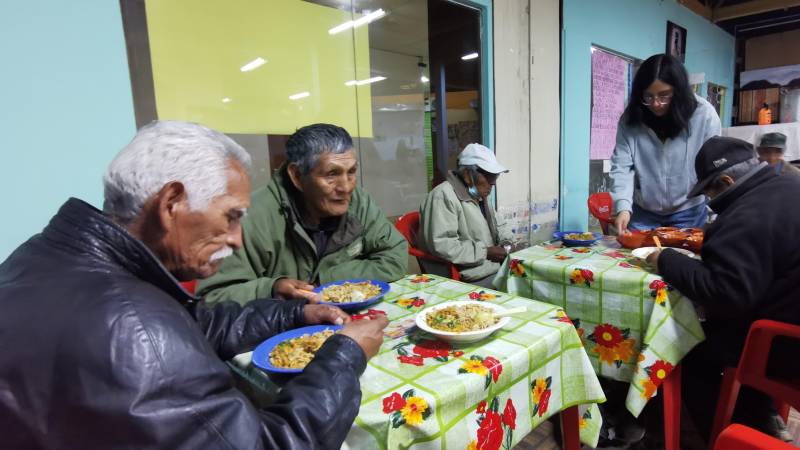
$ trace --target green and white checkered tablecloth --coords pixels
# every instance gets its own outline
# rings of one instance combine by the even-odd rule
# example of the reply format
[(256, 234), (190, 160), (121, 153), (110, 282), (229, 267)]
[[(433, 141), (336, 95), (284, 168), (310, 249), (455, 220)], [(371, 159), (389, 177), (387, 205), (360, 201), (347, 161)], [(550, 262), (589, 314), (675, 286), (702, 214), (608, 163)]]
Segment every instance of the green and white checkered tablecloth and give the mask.
[[(406, 448), (421, 449), (510, 449), (535, 427), (554, 414), (571, 406), (579, 405), (581, 441), (596, 446), (602, 421), (596, 403), (606, 401), (601, 387), (576, 330), (559, 307), (430, 275), (413, 275), (392, 284), (392, 290), (381, 303), (374, 305), (371, 309), (384, 311), (390, 319), (387, 335), (408, 325), (419, 310), (444, 301), (474, 299), (502, 304), (507, 307), (526, 306), (527, 312), (514, 316), (508, 325), (485, 340), (473, 344), (449, 345), (415, 329), (409, 335), (396, 338), (387, 336), (379, 354), (370, 360), (361, 380), (362, 398), (360, 411), (343, 447), (353, 449), (375, 448), (388, 449)], [(254, 383), (265, 382), (265, 374), (249, 365), (247, 372)], [(242, 355), (237, 360), (240, 367), (249, 363), (249, 357)]]
[(559, 244), (545, 243), (511, 254), (504, 263), (494, 281), (495, 286), (510, 293), (543, 301), (564, 308), (571, 319), (583, 341), (594, 368), (599, 375), (631, 383), (625, 405), (634, 416), (638, 415), (663, 381), (689, 350), (706, 338), (691, 301), (665, 283), (661, 278), (633, 260), (629, 250), (607, 248), (601, 245), (591, 247), (564, 248)]

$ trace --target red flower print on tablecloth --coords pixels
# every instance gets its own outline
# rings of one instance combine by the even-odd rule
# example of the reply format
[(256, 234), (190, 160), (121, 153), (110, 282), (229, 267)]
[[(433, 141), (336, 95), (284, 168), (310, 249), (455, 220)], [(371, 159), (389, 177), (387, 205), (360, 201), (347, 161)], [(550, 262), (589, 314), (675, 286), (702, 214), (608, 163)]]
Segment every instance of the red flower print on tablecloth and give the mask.
[(641, 394), (643, 398), (648, 399), (652, 397), (658, 388), (663, 382), (666, 377), (670, 374), (674, 367), (671, 363), (661, 360), (657, 360), (650, 366), (645, 368), (645, 371), (648, 377), (640, 382), (644, 390)]
[(573, 257), (564, 255), (555, 255), (554, 258), (558, 260), (564, 261), (565, 260), (573, 259)]
[(661, 306), (665, 306), (666, 299), (668, 298), (668, 292), (674, 289), (666, 283), (660, 279), (656, 279), (651, 282), (649, 286), (650, 290), (650, 296), (653, 297), (655, 302)]
[(621, 262), (617, 265), (620, 267), (628, 269), (640, 269), (640, 267), (629, 263), (627, 262)]
[(503, 419), (503, 423), (507, 426), (512, 430), (514, 430), (516, 426), (515, 421), (516, 423), (516, 410), (510, 397), (507, 401), (502, 415)]
[(562, 248), (562, 245), (560, 244), (547, 244), (549, 245), (544, 245), (543, 248), (547, 250), (558, 250)]
[(626, 328), (621, 330), (608, 323), (596, 326), (592, 333), (586, 338), (596, 344), (591, 351), (597, 354), (601, 362), (605, 362), (610, 365), (614, 364), (618, 369), (624, 363), (628, 363), (633, 355), (635, 343), (635, 339), (629, 338), (630, 330)]
[(433, 279), (433, 278), (423, 275), (418, 275), (411, 278), (410, 282), (415, 284), (419, 284), (428, 283), (434, 280)]
[(591, 252), (591, 251), (589, 248), (581, 247), (578, 248), (573, 248), (572, 251), (573, 253), (586, 254)]
[(509, 265), (510, 271), (513, 276), (520, 277), (527, 277), (526, 272), (524, 266), (524, 261), (519, 259), (511, 259)]
[(391, 302), (403, 308), (410, 309), (415, 308), (419, 308), (425, 305), (425, 301), (423, 298), (417, 296), (406, 298), (399, 298)]
[[(463, 355), (463, 351), (452, 351), (451, 345), (444, 341), (426, 339), (422, 339), (417, 341), (411, 341), (398, 343), (393, 348), (398, 354), (398, 359), (401, 363), (419, 366), (424, 365), (424, 360), (430, 358), (440, 362), (448, 362), (450, 356), (458, 357)], [(409, 352), (409, 346), (413, 346)]]
[(366, 318), (374, 318), (380, 315), (386, 315), (386, 311), (372, 309), (368, 309), (367, 313), (353, 314), (350, 318), (355, 321), (362, 320)]
[(592, 271), (588, 269), (575, 268), (571, 271), (570, 276), (570, 284), (578, 285), (579, 286), (584, 285), (587, 287), (591, 287), (591, 284), (594, 280), (594, 275)]
[(489, 293), (483, 290), (469, 293), (468, 295), (471, 300), (482, 301), (489, 301), (494, 300), (499, 297), (501, 297), (500, 295)]
[(497, 397), (494, 397), (488, 407), (485, 400), (481, 402), (476, 410), (478, 415), (477, 422), (479, 426), (477, 433), (477, 439), (472, 440), (468, 445), (467, 450), (499, 450), (501, 447), (508, 450), (512, 448), (513, 432), (516, 427), (516, 411), (512, 400), (509, 398), (502, 413), (499, 412), (499, 402)]
[(464, 363), (458, 371), (459, 374), (477, 374), (485, 377), (485, 390), (492, 382), (496, 383), (503, 370), (503, 366), (499, 360), (491, 356), (483, 357), (476, 355), (472, 355), (469, 360), (465, 361)]
[(401, 395), (395, 391), (387, 397), (383, 399), (383, 412), (391, 415), (392, 428), (398, 428), (403, 425), (414, 426), (420, 425), (426, 419), (431, 415), (431, 410), (425, 399), (414, 395), (415, 393), (414, 389), (409, 389)]
[(627, 255), (619, 251), (614, 250), (610, 250), (603, 253), (604, 256), (606, 256), (617, 259), (623, 259), (627, 258)]
[(537, 416), (541, 418), (547, 412), (549, 405), (549, 401), (551, 394), (552, 377), (534, 379), (531, 384), (531, 391), (533, 408), (532, 413), (533, 416)]
[(559, 322), (564, 323), (568, 323), (576, 327), (576, 328), (580, 326), (580, 322), (579, 319), (572, 320), (566, 313), (563, 309), (557, 309), (555, 315), (550, 319), (555, 319)]

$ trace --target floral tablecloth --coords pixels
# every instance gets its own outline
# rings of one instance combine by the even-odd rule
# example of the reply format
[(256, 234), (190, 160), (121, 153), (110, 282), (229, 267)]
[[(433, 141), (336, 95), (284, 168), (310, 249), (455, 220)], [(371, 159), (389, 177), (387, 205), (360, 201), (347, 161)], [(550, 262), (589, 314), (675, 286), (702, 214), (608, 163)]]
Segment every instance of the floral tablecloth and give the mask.
[[(581, 442), (596, 446), (602, 421), (596, 403), (606, 401), (601, 387), (575, 328), (560, 307), (431, 275), (408, 276), (392, 285), (391, 291), (382, 302), (372, 307), (372, 314), (386, 313), (390, 321), (385, 341), (378, 355), (370, 360), (361, 380), (362, 400), (360, 412), (342, 448), (487, 449), (510, 449), (536, 426), (554, 414), (571, 406), (579, 405)], [(473, 344), (453, 345), (437, 340), (414, 328), (409, 335), (402, 335), (420, 309), (445, 301), (466, 299), (500, 303), (507, 307), (526, 306), (527, 312), (514, 316), (508, 325), (485, 340)], [(239, 355), (238, 364), (250, 364), (247, 355)], [(264, 373), (250, 367), (247, 372), (263, 378)]]
[(637, 417), (661, 384), (686, 353), (705, 338), (700, 322), (691, 301), (667, 284), (657, 275), (633, 261), (629, 250), (608, 248), (600, 245), (593, 247), (564, 248), (559, 244), (538, 245), (512, 254), (507, 258), (494, 281), (495, 286), (510, 293), (539, 300), (562, 307), (573, 321), (596, 371), (599, 375), (630, 383), (626, 404), (629, 411)]

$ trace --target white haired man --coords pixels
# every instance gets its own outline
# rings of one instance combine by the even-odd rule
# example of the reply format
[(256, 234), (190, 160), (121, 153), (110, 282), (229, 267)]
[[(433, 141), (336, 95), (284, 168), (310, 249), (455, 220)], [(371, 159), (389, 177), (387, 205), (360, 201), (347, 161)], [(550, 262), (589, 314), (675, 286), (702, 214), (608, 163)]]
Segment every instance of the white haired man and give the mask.
[[(68, 199), (41, 234), (35, 235), (0, 265), (0, 332), (3, 336), (0, 354), (0, 426), (4, 448), (119, 448), (340, 448), (361, 403), (358, 377), (380, 346), (385, 319), (354, 323), (340, 309), (297, 301), (255, 300), (243, 306), (225, 301), (211, 306), (184, 291), (177, 281), (211, 276), (224, 257), (242, 245), (240, 221), (249, 205), (249, 156), (241, 147), (222, 134), (200, 125), (181, 122), (156, 122), (142, 128), (128, 146), (113, 160), (104, 178), (105, 200), (103, 213), (78, 199)], [(287, 383), (274, 404), (257, 410), (235, 386), (224, 360), (249, 349), (275, 333), (301, 325), (322, 322), (347, 323), (341, 332), (327, 341), (301, 375)]]
[(264, 297), (317, 299), (311, 291), (315, 284), (354, 278), (394, 281), (404, 276), (407, 268), (407, 243), (368, 194), (357, 186), (358, 163), (351, 138), (345, 129), (331, 124), (313, 124), (298, 129), (286, 142), (288, 162), (279, 168), (268, 185), (253, 193), (253, 206), (248, 217), (243, 220), (244, 247), (224, 262), (218, 274), (198, 284), (198, 292), (209, 301), (230, 300), (241, 302)]

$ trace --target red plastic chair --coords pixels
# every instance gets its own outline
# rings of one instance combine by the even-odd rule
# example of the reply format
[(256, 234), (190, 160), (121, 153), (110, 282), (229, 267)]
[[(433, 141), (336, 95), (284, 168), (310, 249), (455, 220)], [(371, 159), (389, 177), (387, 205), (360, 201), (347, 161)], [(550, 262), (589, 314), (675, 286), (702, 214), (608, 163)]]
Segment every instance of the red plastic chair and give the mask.
[(784, 420), (788, 417), (788, 405), (800, 410), (800, 381), (795, 380), (789, 381), (770, 379), (766, 377), (766, 371), (769, 354), (773, 339), (777, 336), (784, 336), (800, 340), (800, 326), (769, 320), (758, 320), (751, 325), (738, 366), (734, 368), (725, 368), (711, 436), (710, 445), (713, 445), (720, 433), (731, 421), (741, 385), (746, 385), (770, 395), (780, 407)]
[(713, 450), (796, 450), (796, 447), (781, 441), (751, 428), (738, 424), (733, 424), (726, 428), (719, 436)]
[(405, 237), (408, 242), (408, 253), (419, 260), (426, 260), (449, 265), (450, 269), (450, 278), (457, 281), (460, 280), (460, 274), (455, 265), (438, 257), (431, 255), (415, 247), (416, 237), (419, 228), (420, 218), (419, 212), (414, 211), (405, 214), (396, 221), (395, 226), (401, 234)]
[(604, 235), (608, 235), (608, 228), (609, 224), (613, 223), (612, 217), (613, 201), (609, 192), (601, 192), (590, 195), (587, 202), (590, 214), (599, 220)]

